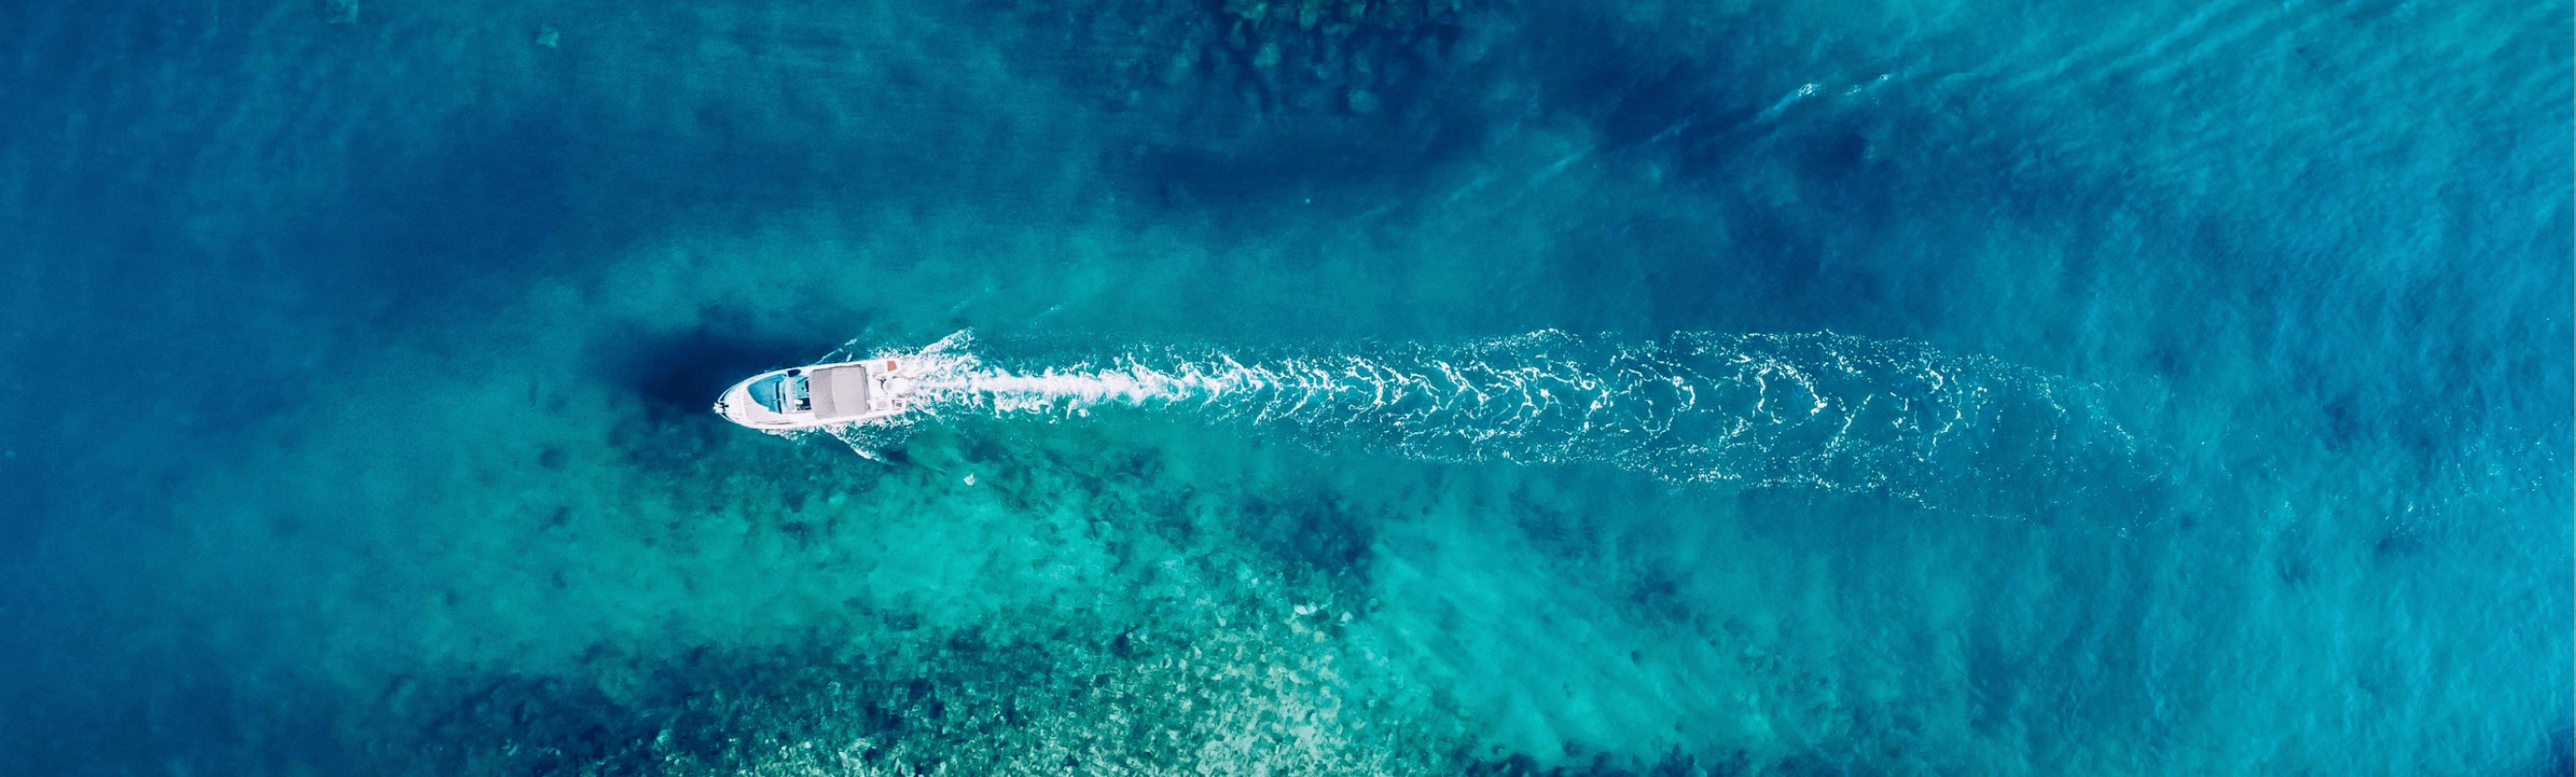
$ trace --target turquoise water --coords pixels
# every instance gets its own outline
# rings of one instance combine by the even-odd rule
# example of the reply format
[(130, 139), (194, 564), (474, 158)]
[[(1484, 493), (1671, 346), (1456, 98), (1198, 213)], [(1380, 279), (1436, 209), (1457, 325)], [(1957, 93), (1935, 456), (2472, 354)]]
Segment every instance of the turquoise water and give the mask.
[[(12, 774), (2568, 774), (2576, 708), (2576, 476), (2571, 6), (2563, 2), (2198, 4), (1286, 3), (627, 4), (204, 1), (16, 4), (0, 11), (0, 245), (0, 495), (0, 771)], [(936, 345), (955, 368), (900, 425), (788, 440), (729, 426), (707, 406), (733, 380), (842, 349), (913, 352)]]

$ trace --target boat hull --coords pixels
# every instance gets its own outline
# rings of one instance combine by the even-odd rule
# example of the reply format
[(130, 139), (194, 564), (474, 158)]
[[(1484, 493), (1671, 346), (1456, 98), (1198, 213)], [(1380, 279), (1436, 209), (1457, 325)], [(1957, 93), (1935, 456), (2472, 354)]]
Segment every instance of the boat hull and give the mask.
[(874, 422), (907, 412), (911, 377), (902, 359), (880, 358), (818, 364), (772, 371), (753, 376), (726, 390), (713, 407), (718, 414), (742, 426), (765, 431), (791, 431), (829, 428)]

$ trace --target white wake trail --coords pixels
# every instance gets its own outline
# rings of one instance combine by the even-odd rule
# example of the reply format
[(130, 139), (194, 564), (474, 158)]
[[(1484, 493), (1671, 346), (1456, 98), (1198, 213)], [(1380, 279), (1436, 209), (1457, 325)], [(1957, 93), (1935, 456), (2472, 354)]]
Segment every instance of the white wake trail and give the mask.
[(2133, 438), (2100, 412), (2095, 390), (1986, 357), (1951, 357), (1919, 343), (1881, 341), (1829, 333), (1786, 335), (1684, 334), (1649, 343), (1625, 343), (1548, 331), (1452, 346), (1378, 345), (1236, 354), (1205, 348), (1143, 348), (1087, 360), (1053, 363), (987, 361), (960, 335), (911, 356), (925, 365), (915, 404), (933, 416), (965, 413), (1065, 417), (1113, 406), (1172, 411), (1223, 424), (1286, 432), (1317, 444), (1351, 441), (1406, 457), (1449, 462), (1608, 463), (1680, 482), (1877, 491), (1929, 505), (1980, 508), (2015, 503), (2011, 489), (2084, 490), (2136, 478)]

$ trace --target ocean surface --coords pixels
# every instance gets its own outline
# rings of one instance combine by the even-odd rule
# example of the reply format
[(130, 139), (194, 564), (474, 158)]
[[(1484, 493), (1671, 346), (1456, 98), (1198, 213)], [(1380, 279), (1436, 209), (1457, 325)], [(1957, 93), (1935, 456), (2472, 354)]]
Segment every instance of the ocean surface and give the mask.
[[(2564, 775), (2576, 768), (2576, 419), (2576, 10), (2565, 0), (2136, 3), (1355, 0), (574, 1), (38, 0), (0, 6), (0, 775)], [(781, 438), (730, 425), (709, 404), (734, 381), (841, 352), (935, 365), (912, 412), (869, 427)]]

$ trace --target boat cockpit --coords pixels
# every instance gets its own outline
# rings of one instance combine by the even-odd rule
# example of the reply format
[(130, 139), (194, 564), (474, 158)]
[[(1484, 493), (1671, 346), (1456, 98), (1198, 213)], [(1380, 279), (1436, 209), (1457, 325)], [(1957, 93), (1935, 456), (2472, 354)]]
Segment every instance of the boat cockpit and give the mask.
[(774, 413), (794, 413), (811, 411), (810, 380), (801, 374), (802, 370), (792, 369), (781, 375), (775, 375), (753, 382), (747, 387), (750, 398), (760, 406)]

